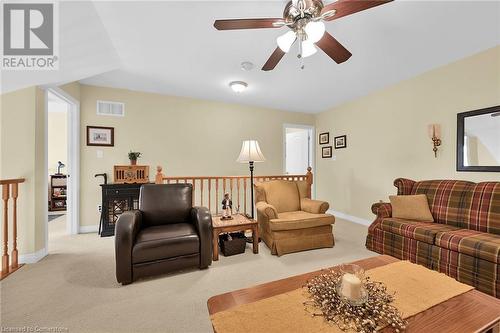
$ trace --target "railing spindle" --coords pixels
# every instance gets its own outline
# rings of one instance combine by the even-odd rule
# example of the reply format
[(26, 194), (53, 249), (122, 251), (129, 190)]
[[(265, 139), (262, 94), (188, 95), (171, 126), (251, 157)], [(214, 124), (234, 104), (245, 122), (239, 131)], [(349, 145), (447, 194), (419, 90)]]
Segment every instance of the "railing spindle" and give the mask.
[(200, 202), (201, 200), (201, 206), (203, 206), (204, 198), (203, 199), (204, 195), (204, 179), (199, 180), (201, 181), (200, 186), (201, 198)]
[(220, 200), (218, 200), (219, 184), (219, 178), (216, 178), (216, 196), (215, 201), (216, 209), (216, 213), (218, 216), (218, 210), (219, 206), (218, 201)]
[(210, 211), (211, 209), (211, 183), (212, 183), (211, 179), (208, 179), (208, 207)]
[(239, 212), (240, 209), (240, 178), (237, 178), (237, 208)]
[[(230, 181), (230, 197), (232, 201), (233, 199), (233, 180), (232, 178), (228, 181)], [(232, 212), (232, 207), (231, 210)]]
[(13, 209), (13, 223), (12, 227), (13, 245), (13, 249), (11, 253), (12, 258), (11, 259), (12, 263), (11, 264), (12, 268), (16, 269), (19, 266), (18, 261), (17, 239), (17, 209), (18, 187), (18, 183), (13, 183), (12, 186)]
[(244, 213), (247, 214), (247, 180), (246, 178), (242, 179), (244, 180), (243, 185), (244, 183)]
[(192, 205), (195, 206), (196, 200), (196, 187), (195, 180), (193, 177), (192, 182), (192, 193), (193, 191), (192, 198)]

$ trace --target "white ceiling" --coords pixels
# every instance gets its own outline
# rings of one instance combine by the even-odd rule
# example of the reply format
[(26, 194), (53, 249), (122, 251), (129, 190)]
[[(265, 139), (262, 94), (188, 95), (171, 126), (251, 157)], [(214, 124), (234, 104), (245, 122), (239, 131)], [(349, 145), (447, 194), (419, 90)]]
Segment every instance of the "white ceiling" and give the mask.
[[(286, 1), (271, 1), (172, 1), (94, 2), (95, 11), (74, 7), (84, 7), (83, 3), (66, 3), (61, 6), (61, 26), (61, 58), (66, 64), (55, 77), (59, 82), (80, 79), (82, 83), (131, 89), (267, 107), (293, 111), (318, 112), (437, 67), (482, 51), (500, 44), (500, 1), (408, 1), (400, 0), (327, 23), (327, 30), (354, 54), (347, 62), (338, 65), (321, 51), (306, 60), (306, 69), (300, 70), (297, 58), (290, 52), (278, 65), (274, 71), (264, 72), (260, 69), (276, 46), (275, 38), (288, 28), (230, 31), (216, 31), (212, 22), (218, 18), (280, 17)], [(244, 94), (234, 94), (227, 85), (232, 80), (248, 81), (249, 88)], [(240, 64), (243, 60), (255, 63), (255, 69), (250, 72), (241, 71)], [(17, 81), (11, 75), (9, 83)], [(100, 21), (94, 17), (96, 12)]]

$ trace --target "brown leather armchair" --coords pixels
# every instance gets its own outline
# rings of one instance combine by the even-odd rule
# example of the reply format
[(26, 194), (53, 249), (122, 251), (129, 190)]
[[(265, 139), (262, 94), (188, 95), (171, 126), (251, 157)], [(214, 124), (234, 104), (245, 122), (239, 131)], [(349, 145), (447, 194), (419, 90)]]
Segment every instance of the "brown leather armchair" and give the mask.
[(143, 277), (164, 273), (190, 267), (197, 266), (201, 269), (208, 268), (212, 261), (212, 248), (211, 244), (212, 226), (211, 214), (206, 207), (192, 207), (192, 184), (168, 184), (162, 185), (148, 184), (140, 187), (139, 210), (125, 212), (119, 218), (115, 227), (115, 253), (117, 281), (125, 285)]

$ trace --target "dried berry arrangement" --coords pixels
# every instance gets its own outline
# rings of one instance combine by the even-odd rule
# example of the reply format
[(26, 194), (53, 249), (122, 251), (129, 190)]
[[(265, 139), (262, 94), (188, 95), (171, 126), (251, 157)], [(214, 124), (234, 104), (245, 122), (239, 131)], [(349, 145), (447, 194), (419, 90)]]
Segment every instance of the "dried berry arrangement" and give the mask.
[(401, 313), (391, 304), (394, 300), (394, 295), (389, 294), (385, 285), (380, 282), (371, 281), (369, 277), (363, 278), (363, 284), (368, 294), (368, 298), (366, 302), (361, 305), (352, 305), (344, 296), (339, 294), (337, 290), (337, 286), (340, 282), (342, 277), (342, 273), (334, 270), (328, 270), (323, 273), (315, 277), (308, 281), (305, 287), (310, 295), (311, 300), (304, 303), (306, 310), (314, 316), (323, 316), (328, 323), (336, 325), (343, 331), (353, 331), (363, 333), (367, 333), (376, 332), (377, 328), (382, 328), (387, 326), (391, 327), (394, 332), (399, 333), (405, 330), (407, 322), (402, 318)]

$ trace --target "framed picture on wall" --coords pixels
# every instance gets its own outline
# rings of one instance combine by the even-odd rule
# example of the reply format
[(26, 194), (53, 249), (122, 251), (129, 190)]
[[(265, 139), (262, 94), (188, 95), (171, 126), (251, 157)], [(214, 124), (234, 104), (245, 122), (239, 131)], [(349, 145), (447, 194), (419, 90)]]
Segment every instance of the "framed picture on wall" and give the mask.
[(325, 146), (327, 147), (322, 147), (322, 158), (332, 158), (332, 146)]
[(111, 127), (87, 126), (87, 146), (106, 146), (110, 147), (114, 146), (114, 129), (115, 128)]
[(325, 133), (320, 133), (319, 136), (319, 144), (321, 145), (330, 143), (329, 142), (329, 132), (323, 132)]
[(335, 149), (339, 149), (348, 147), (347, 146), (346, 137), (346, 135), (341, 135), (343, 136), (338, 136), (334, 138), (334, 143)]

